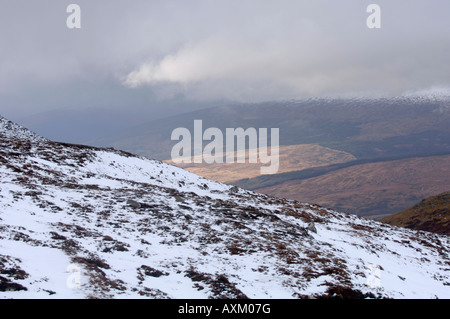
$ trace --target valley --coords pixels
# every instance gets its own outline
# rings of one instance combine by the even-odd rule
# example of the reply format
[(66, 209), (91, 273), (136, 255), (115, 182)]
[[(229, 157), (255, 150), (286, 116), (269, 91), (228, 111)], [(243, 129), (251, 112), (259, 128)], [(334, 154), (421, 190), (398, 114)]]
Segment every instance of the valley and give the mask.
[[(279, 146), (279, 169), (278, 173), (283, 173), (301, 170), (315, 167), (319, 167), (337, 163), (343, 163), (354, 160), (354, 156), (348, 153), (323, 147), (317, 144), (304, 144), (300, 145)], [(210, 164), (202, 163), (197, 164), (192, 161), (192, 163), (174, 163), (170, 159), (165, 162), (178, 166), (203, 177), (225, 183), (233, 183), (241, 179), (257, 177), (261, 175), (260, 167), (265, 164), (257, 163), (249, 163), (248, 158), (248, 149), (246, 155), (246, 163), (214, 163)]]
[[(87, 140), (88, 144), (103, 147), (112, 147), (171, 163), (171, 152), (177, 141), (171, 141), (171, 133), (177, 128), (185, 128), (191, 132), (195, 131), (194, 120), (202, 120), (203, 127), (216, 128), (224, 133), (227, 128), (279, 128), (280, 155), (278, 173), (271, 175), (261, 175), (261, 163), (181, 163), (176, 165), (207, 178), (274, 195), (306, 201), (314, 201), (329, 207), (347, 211), (356, 214), (378, 218), (407, 208), (425, 197), (450, 189), (449, 181), (435, 182), (436, 178), (449, 177), (446, 167), (447, 161), (441, 159), (450, 154), (450, 100), (447, 96), (430, 96), (393, 97), (392, 99), (312, 99), (300, 101), (284, 101), (249, 104), (233, 104), (194, 111), (148, 122), (127, 130)], [(428, 157), (436, 170), (420, 166)], [(404, 165), (405, 174), (399, 176), (396, 171), (399, 165)], [(339, 189), (328, 190), (330, 183), (338, 183)]]
[(449, 189), (450, 163), (450, 155), (406, 159), (373, 163), (361, 164), (334, 170), (315, 177), (295, 178), (291, 180), (278, 182), (271, 186), (250, 187), (257, 191), (275, 196), (311, 202), (371, 218), (379, 218), (399, 211), (426, 197), (443, 192)]

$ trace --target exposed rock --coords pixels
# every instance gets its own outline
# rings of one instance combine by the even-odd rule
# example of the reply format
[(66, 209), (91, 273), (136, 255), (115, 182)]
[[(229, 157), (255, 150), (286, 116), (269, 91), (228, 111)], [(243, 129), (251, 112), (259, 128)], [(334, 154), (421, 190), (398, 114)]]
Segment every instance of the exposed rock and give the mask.
[(310, 222), (308, 225), (307, 230), (314, 233), (317, 233), (317, 228), (316, 230), (315, 224), (314, 222)]
[(230, 188), (230, 193), (235, 193), (239, 192), (239, 188), (236, 186), (234, 186)]
[(138, 202), (130, 199), (128, 199), (127, 202), (127, 204), (136, 209), (138, 209), (142, 207), (141, 203)]
[(0, 276), (0, 290), (1, 292), (14, 291), (27, 291), (28, 289), (20, 284), (13, 282), (10, 280), (2, 276)]

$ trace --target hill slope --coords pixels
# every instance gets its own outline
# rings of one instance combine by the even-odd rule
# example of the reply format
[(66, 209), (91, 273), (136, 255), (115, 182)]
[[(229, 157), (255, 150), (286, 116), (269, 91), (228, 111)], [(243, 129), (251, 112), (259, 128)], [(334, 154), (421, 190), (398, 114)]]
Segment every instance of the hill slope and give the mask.
[(389, 224), (418, 230), (422, 230), (439, 233), (450, 235), (450, 192), (446, 192), (441, 194), (429, 197), (423, 200), (419, 203), (410, 208), (379, 220)]
[(448, 190), (450, 186), (450, 154), (441, 156), (421, 157), (353, 165), (349, 167), (344, 167), (348, 164), (337, 164), (332, 170), (331, 167), (317, 168), (307, 171), (294, 172), (276, 175), (261, 176), (256, 178), (235, 183), (239, 186), (274, 196), (311, 202), (362, 216), (374, 217), (392, 214), (412, 205), (422, 198)]
[(6, 298), (247, 298), (367, 297), (416, 298), (450, 298), (450, 237), (403, 229), (312, 205), (269, 197), (204, 179), (176, 167), (116, 150), (30, 139), (25, 135), (14, 134), (14, 126), (0, 132), (0, 297)]
[(46, 139), (39, 135), (1, 116), (0, 117), (0, 132), (3, 138), (7, 138), (22, 139), (29, 140), (33, 142), (45, 142)]

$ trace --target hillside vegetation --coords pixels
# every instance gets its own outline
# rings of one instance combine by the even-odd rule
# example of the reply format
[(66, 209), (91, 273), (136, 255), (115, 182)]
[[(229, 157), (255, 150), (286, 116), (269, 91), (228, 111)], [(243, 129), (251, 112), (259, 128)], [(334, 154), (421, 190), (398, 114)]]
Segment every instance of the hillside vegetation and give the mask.
[(381, 219), (380, 221), (393, 225), (413, 229), (422, 230), (450, 235), (450, 192), (445, 192), (438, 195), (428, 197), (412, 207)]

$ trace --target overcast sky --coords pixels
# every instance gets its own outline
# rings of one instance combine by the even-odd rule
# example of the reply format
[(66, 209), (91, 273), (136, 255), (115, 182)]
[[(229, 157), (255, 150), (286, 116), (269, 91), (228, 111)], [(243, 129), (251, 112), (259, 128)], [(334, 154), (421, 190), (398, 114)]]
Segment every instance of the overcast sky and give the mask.
[[(322, 96), (351, 96), (396, 95), (415, 91), (450, 87), (450, 0), (288, 0), (284, 1), (246, 0), (113, 1), (109, 0), (42, 0), (38, 1), (0, 0), (0, 108), (8, 112), (33, 112), (62, 108), (93, 107), (161, 110), (168, 105), (191, 107), (227, 100), (249, 102)], [(381, 29), (368, 29), (366, 7), (373, 2), (381, 6)], [(81, 29), (68, 29), (66, 8), (71, 2), (81, 6)]]

